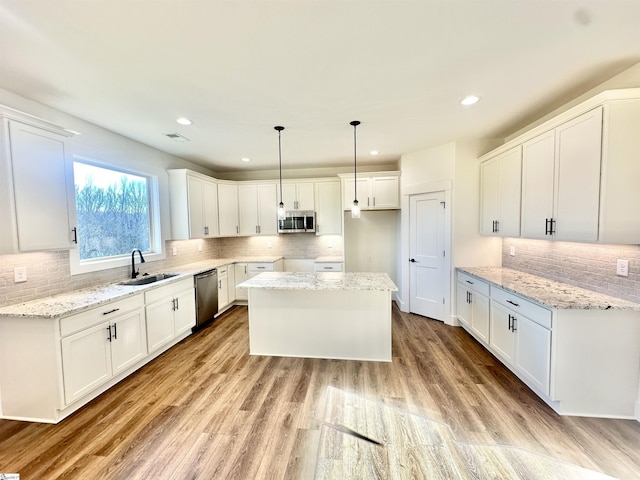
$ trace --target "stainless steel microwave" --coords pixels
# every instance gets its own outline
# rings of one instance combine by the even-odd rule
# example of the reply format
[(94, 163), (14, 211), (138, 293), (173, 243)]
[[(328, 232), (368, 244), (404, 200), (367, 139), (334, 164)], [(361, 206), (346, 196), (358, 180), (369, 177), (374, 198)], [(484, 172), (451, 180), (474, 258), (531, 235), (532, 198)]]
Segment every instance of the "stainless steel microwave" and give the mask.
[(314, 211), (291, 211), (285, 213), (285, 219), (278, 219), (278, 233), (314, 233), (316, 230), (316, 220)]

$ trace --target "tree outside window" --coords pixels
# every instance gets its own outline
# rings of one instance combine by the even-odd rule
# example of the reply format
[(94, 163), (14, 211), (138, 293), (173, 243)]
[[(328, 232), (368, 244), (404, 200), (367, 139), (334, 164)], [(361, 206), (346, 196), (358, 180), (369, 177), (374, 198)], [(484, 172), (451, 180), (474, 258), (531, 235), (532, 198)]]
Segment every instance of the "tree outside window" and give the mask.
[(143, 176), (80, 162), (74, 160), (74, 177), (78, 233), (78, 245), (80, 261), (87, 261), (127, 255), (137, 247), (144, 252), (150, 251), (152, 244), (150, 210), (149, 178)]

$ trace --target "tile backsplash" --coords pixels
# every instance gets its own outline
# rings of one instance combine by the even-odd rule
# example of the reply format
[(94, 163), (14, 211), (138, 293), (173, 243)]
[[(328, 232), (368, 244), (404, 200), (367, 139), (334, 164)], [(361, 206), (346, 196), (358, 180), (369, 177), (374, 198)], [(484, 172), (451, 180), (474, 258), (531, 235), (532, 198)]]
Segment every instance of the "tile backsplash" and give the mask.
[[(502, 266), (525, 272), (601, 293), (635, 302), (640, 303), (640, 245), (607, 245), (558, 242), (512, 238), (504, 238), (502, 246)], [(629, 277), (616, 276), (616, 263), (618, 259), (629, 260)], [(515, 256), (510, 255), (511, 246), (515, 248)]]
[[(0, 307), (67, 292), (78, 289), (116, 282), (129, 278), (130, 266), (71, 276), (68, 250), (53, 251), (7, 255), (0, 255)], [(204, 240), (170, 241), (165, 242), (167, 259), (146, 263), (140, 268), (141, 272), (156, 273), (169, 270), (173, 267), (212, 258), (226, 258), (252, 255), (285, 256), (289, 258), (314, 258), (321, 255), (342, 255), (342, 236), (319, 236), (303, 234), (263, 237), (218, 238)], [(14, 283), (14, 267), (27, 267), (27, 281), (23, 283)], [(175, 246), (178, 255), (172, 256), (172, 250)]]

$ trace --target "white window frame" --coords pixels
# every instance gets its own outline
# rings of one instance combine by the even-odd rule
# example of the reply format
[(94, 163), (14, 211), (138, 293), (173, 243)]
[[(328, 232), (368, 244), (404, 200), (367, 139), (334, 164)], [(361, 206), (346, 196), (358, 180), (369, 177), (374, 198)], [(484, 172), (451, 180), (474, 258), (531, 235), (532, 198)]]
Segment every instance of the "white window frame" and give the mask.
[[(166, 255), (162, 239), (160, 215), (160, 201), (157, 175), (117, 165), (78, 155), (72, 155), (72, 164), (69, 169), (73, 177), (73, 163), (77, 162), (127, 174), (136, 175), (147, 179), (149, 202), (150, 242), (150, 251), (143, 253), (146, 262), (165, 259)], [(131, 253), (108, 258), (80, 260), (79, 248), (70, 249), (70, 274), (75, 275), (99, 271), (131, 265)], [(75, 189), (75, 179), (74, 177), (72, 193), (73, 197), (69, 202), (73, 207), (73, 224), (77, 224)]]

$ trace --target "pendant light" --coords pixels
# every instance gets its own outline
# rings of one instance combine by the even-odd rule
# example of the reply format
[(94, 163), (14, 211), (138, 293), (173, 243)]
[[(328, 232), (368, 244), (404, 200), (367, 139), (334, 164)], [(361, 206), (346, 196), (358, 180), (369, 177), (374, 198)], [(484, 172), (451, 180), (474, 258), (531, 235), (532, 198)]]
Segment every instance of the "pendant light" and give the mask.
[(354, 219), (360, 218), (360, 210), (359, 203), (357, 199), (357, 180), (356, 163), (357, 151), (356, 147), (357, 143), (356, 132), (356, 128), (361, 122), (356, 120), (349, 123), (352, 125), (354, 130), (354, 199), (352, 208), (351, 213)]
[(282, 186), (282, 177), (281, 144), (281, 132), (286, 127), (280, 126), (275, 126), (274, 128), (278, 133), (278, 138), (279, 160), (279, 168), (280, 190), (280, 202), (278, 208), (278, 220), (284, 220), (286, 215), (285, 208), (282, 198), (283, 193)]

